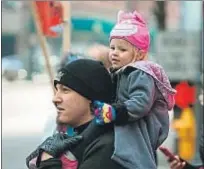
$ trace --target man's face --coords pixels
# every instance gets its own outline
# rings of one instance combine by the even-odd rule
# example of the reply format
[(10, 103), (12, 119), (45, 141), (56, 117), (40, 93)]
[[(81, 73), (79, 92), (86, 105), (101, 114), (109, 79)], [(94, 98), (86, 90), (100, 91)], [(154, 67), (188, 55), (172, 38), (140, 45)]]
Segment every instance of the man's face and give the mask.
[(81, 125), (91, 120), (92, 118), (92, 116), (90, 110), (90, 101), (76, 92), (69, 88), (63, 85), (59, 84), (57, 84), (56, 87), (56, 92), (53, 99), (53, 102), (57, 109), (57, 119), (56, 119), (58, 124), (64, 124), (69, 125), (73, 127), (76, 127)]

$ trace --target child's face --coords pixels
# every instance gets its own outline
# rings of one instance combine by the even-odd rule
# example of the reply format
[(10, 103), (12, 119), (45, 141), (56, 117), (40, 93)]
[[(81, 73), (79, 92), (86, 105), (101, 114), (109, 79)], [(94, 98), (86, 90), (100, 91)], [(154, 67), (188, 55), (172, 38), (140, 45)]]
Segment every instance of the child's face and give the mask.
[(112, 65), (113, 68), (118, 69), (126, 65), (135, 61), (136, 61), (136, 51), (135, 47), (134, 47), (128, 42), (122, 39), (112, 39), (110, 43), (110, 51), (109, 55)]

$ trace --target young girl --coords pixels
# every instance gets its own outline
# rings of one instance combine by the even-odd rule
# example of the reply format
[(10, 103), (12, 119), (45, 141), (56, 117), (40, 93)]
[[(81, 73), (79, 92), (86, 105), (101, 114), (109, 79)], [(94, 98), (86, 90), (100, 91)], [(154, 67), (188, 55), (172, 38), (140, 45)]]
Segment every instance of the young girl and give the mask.
[(141, 16), (138, 12), (130, 13), (126, 13), (121, 10), (118, 14), (118, 18), (117, 23), (111, 32), (110, 37), (110, 54), (109, 54), (112, 64), (112, 73), (114, 81), (116, 81), (116, 97), (114, 103), (111, 105), (97, 101), (95, 101), (95, 115), (97, 124), (101, 125), (113, 122), (115, 125), (115, 140), (114, 151), (112, 159), (129, 169), (156, 169), (156, 151), (166, 138), (169, 130), (169, 121), (168, 110), (172, 109), (174, 105), (174, 96), (176, 91), (171, 86), (168, 77), (161, 66), (148, 60), (147, 55), (150, 43), (150, 35), (146, 24)]

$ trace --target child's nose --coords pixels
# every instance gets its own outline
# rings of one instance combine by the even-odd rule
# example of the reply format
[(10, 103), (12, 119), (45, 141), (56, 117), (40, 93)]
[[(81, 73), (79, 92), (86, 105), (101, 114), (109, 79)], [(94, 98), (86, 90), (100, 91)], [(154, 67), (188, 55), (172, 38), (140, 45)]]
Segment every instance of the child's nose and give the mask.
[(112, 54), (113, 56), (117, 57), (118, 55), (118, 51), (116, 50), (114, 50)]

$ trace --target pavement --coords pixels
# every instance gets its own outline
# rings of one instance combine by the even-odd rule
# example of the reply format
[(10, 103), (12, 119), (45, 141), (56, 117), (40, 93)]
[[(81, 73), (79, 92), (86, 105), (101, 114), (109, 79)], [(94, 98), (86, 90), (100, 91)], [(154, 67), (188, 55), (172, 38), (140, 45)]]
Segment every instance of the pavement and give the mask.
[[(49, 124), (46, 123), (52, 119), (50, 118), (55, 116), (55, 109), (52, 103), (52, 89), (46, 76), (40, 79), (36, 78), (33, 82), (25, 81), (16, 81), (11, 83), (4, 80), (2, 80), (2, 169), (26, 169), (25, 162), (26, 157), (35, 147), (41, 143), (43, 139), (50, 131), (51, 134), (53, 129), (49, 129)], [(165, 158), (159, 152), (159, 169), (168, 169)], [(173, 146), (172, 137), (174, 136), (170, 136), (166, 143), (169, 148)]]
[(54, 106), (53, 106), (51, 101), (52, 97), (52, 89), (47, 81), (42, 81), (37, 82), (20, 81), (16, 81), (11, 83), (4, 80), (2, 82), (2, 169), (25, 169), (25, 159), (28, 154), (38, 145), (42, 142), (43, 137), (47, 119), (55, 112)]

